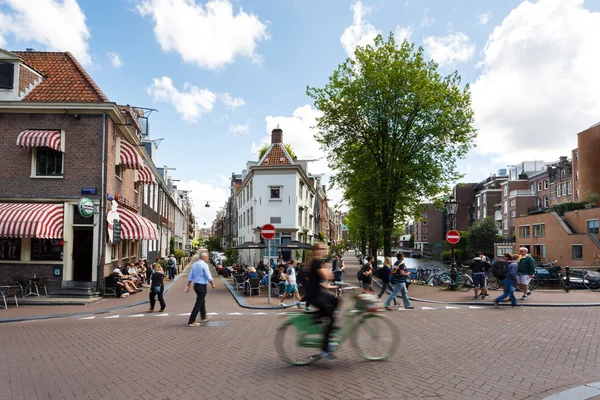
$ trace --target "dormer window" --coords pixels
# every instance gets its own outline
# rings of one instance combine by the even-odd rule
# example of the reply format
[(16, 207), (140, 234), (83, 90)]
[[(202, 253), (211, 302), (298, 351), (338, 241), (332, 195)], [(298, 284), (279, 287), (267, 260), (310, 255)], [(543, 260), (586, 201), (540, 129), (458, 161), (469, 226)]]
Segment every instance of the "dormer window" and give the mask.
[(0, 62), (0, 89), (14, 89), (14, 64), (9, 62)]

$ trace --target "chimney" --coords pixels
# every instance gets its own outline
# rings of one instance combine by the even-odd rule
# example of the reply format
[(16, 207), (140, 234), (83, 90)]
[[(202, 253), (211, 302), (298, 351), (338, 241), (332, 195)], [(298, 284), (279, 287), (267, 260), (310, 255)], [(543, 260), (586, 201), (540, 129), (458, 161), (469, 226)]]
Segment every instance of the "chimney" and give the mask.
[(278, 124), (276, 128), (272, 130), (271, 138), (271, 142), (272, 144), (277, 143), (283, 144), (283, 132), (281, 128), (280, 128)]

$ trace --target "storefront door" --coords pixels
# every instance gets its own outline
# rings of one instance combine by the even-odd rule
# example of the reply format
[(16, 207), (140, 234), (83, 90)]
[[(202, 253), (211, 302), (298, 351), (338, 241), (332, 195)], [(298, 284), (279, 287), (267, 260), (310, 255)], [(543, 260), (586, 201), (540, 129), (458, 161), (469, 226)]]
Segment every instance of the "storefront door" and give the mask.
[(93, 227), (73, 227), (74, 234), (73, 237), (73, 281), (92, 281), (93, 249)]

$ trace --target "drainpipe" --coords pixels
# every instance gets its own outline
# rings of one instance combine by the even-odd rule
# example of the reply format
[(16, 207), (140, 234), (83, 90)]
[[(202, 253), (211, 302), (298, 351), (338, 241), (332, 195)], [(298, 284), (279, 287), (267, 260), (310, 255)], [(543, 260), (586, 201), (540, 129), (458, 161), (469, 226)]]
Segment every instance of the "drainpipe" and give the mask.
[(105, 189), (105, 166), (106, 144), (106, 114), (102, 113), (102, 145), (101, 168), (101, 180), (100, 201), (98, 246), (98, 253), (97, 286), (103, 284), (102, 280), (98, 280), (99, 276), (104, 264), (102, 258), (103, 252), (105, 249), (103, 243), (103, 238), (104, 230), (103, 232), (105, 209), (105, 200), (106, 196)]

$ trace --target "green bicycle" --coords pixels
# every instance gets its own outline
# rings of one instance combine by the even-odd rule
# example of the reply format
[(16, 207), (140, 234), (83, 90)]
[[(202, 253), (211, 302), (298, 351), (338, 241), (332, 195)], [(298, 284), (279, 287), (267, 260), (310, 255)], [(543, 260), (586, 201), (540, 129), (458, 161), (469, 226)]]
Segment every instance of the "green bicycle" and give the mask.
[[(388, 318), (375, 311), (382, 309), (376, 296), (367, 294), (357, 294), (353, 297), (355, 301), (352, 307), (342, 311), (342, 329), (332, 332), (331, 341), (338, 349), (345, 340), (350, 338), (352, 346), (361, 358), (372, 361), (385, 360), (394, 354), (398, 347), (400, 339), (400, 333), (396, 325)], [(323, 345), (325, 324), (321, 324), (317, 313), (292, 312), (278, 330), (275, 340), (276, 349), (279, 356), (282, 360), (293, 365), (309, 365), (320, 358), (316, 355)], [(353, 287), (343, 289), (358, 289)]]

